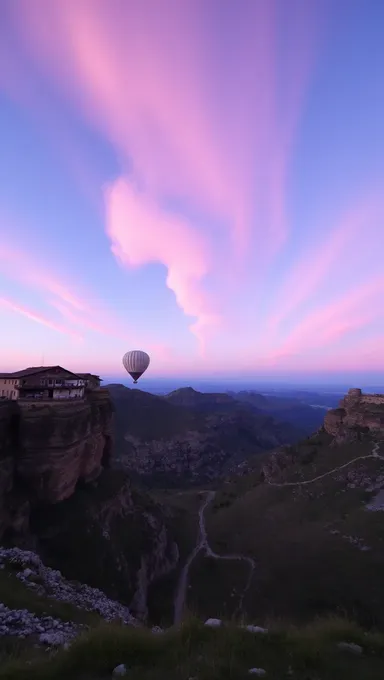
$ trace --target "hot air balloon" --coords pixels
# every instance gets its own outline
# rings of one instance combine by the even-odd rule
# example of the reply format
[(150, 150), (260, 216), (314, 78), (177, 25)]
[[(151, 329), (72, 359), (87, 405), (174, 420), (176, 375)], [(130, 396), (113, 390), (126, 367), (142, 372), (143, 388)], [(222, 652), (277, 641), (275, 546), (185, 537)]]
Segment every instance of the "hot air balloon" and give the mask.
[(135, 385), (141, 376), (147, 369), (150, 363), (150, 359), (149, 355), (145, 352), (140, 350), (133, 350), (126, 353), (123, 357), (122, 362), (126, 370), (130, 375), (133, 379)]

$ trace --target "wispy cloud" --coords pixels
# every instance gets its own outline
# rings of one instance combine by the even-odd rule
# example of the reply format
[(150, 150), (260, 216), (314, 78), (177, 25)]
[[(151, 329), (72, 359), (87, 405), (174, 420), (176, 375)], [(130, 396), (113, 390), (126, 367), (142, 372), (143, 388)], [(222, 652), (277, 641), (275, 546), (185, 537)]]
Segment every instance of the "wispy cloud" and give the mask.
[[(8, 242), (3, 241), (0, 245), (0, 272), (8, 278), (24, 286), (26, 290), (37, 290), (45, 306), (50, 306), (55, 316), (59, 315), (75, 329), (84, 333), (84, 329), (104, 335), (116, 337), (127, 338), (128, 330), (120, 321), (106, 311), (102, 309), (102, 305), (88, 293), (79, 294), (75, 287), (62, 280), (59, 275), (49, 270), (46, 260), (51, 258), (24, 252), (10, 245), (8, 237)], [(6, 220), (1, 220), (0, 224), (11, 224)], [(57, 325), (54, 317), (51, 324)], [(93, 298), (93, 303), (88, 301)]]
[[(352, 267), (359, 264), (359, 255), (362, 246), (367, 239), (377, 242), (378, 233), (382, 219), (384, 219), (384, 201), (381, 194), (372, 193), (347, 212), (332, 228), (328, 228), (328, 234), (321, 244), (316, 243), (308, 251), (300, 253), (300, 258), (293, 262), (288, 275), (283, 282), (275, 304), (276, 312), (272, 314), (268, 320), (270, 330), (276, 330), (279, 324), (304, 303), (312, 298), (331, 277), (336, 275), (337, 281), (350, 271)], [(374, 220), (374, 228), (371, 227)]]
[(82, 340), (82, 336), (70, 328), (64, 326), (56, 323), (45, 317), (33, 310), (19, 304), (9, 299), (2, 297), (0, 300), (0, 307), (2, 307), (22, 315), (34, 322), (45, 326), (55, 331), (69, 336), (77, 340)]
[(296, 355), (308, 349), (314, 349), (323, 348), (337, 341), (352, 331), (366, 326), (375, 319), (383, 317), (381, 302), (384, 291), (384, 277), (378, 277), (356, 288), (332, 302), (317, 308), (298, 323), (278, 347), (277, 351), (271, 351), (271, 357), (277, 359), (291, 354)]

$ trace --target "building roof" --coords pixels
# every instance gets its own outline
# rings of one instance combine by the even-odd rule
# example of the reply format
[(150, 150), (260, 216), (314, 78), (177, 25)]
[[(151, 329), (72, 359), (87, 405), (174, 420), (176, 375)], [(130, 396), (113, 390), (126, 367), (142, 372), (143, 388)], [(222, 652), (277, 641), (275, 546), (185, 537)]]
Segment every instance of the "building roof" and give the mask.
[(60, 369), (76, 377), (80, 377), (80, 375), (72, 372), (58, 365), (54, 366), (49, 366), (31, 367), (10, 373), (0, 373), (0, 378), (13, 378), (26, 377), (30, 376), (44, 372), (48, 372), (53, 369)]
[(103, 380), (98, 375), (87, 372), (88, 373), (78, 373), (77, 375), (82, 378), (95, 378), (98, 380)]

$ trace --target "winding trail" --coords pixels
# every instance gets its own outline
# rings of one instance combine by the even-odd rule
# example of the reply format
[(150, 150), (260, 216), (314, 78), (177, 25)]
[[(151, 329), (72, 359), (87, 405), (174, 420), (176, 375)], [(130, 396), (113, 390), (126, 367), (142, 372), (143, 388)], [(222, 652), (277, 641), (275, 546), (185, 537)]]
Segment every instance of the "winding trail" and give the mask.
[(336, 467), (328, 471), (309, 480), (300, 481), (294, 482), (288, 482), (280, 483), (267, 481), (268, 485), (276, 487), (283, 487), (305, 485), (310, 484), (319, 480), (325, 477), (341, 470), (347, 467), (360, 460), (373, 459), (379, 459), (384, 461), (384, 457), (379, 455), (378, 451), (380, 446), (381, 442), (374, 444), (371, 454), (366, 455), (357, 457), (353, 459), (342, 465)]
[(244, 561), (248, 563), (250, 568), (248, 578), (238, 604), (238, 610), (241, 610), (244, 598), (250, 586), (252, 578), (256, 565), (255, 561), (249, 557), (237, 554), (222, 555), (215, 553), (209, 545), (205, 523), (205, 518), (204, 514), (207, 507), (215, 498), (216, 492), (211, 490), (206, 492), (206, 497), (200, 507), (199, 512), (199, 531), (196, 546), (189, 556), (180, 575), (174, 601), (174, 624), (177, 625), (182, 621), (187, 589), (189, 572), (191, 565), (193, 561), (200, 551), (205, 550), (205, 556), (219, 560), (231, 560)]
[[(180, 575), (174, 600), (174, 624), (177, 625), (182, 621), (188, 583), (189, 571), (194, 560), (201, 550), (205, 550), (205, 556), (219, 560), (231, 560), (244, 561), (249, 564), (249, 575), (238, 605), (237, 611), (241, 611), (245, 595), (249, 589), (256, 566), (256, 562), (250, 557), (238, 554), (232, 554), (222, 555), (215, 553), (209, 545), (204, 514), (206, 509), (215, 498), (216, 492), (211, 490), (201, 492), (207, 495), (199, 509), (199, 531), (195, 547), (188, 557)], [(380, 447), (383, 442), (378, 442), (373, 445), (371, 454), (357, 457), (347, 462), (309, 480), (279, 483), (267, 481), (270, 486), (279, 487), (284, 487), (305, 485), (313, 483), (345, 468), (360, 460), (377, 459), (384, 461), (384, 456), (380, 456), (378, 452)]]

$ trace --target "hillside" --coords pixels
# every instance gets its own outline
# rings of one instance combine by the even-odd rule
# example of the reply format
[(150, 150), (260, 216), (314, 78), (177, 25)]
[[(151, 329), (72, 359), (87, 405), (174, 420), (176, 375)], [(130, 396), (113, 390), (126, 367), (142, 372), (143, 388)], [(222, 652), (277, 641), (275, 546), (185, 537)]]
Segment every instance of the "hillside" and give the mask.
[(103, 593), (79, 582), (68, 581), (60, 573), (47, 567), (35, 553), (14, 549), (0, 549), (0, 680), (104, 680), (115, 677), (127, 677), (136, 680), (184, 680), (189, 677), (207, 680), (243, 680), (251, 674), (276, 680), (291, 676), (299, 680), (359, 680), (364, 677), (370, 680), (381, 680), (384, 667), (384, 634), (366, 630), (345, 618), (319, 619), (306, 626), (294, 627), (270, 620), (266, 629), (264, 621), (258, 620), (258, 625), (244, 623), (240, 625), (228, 622), (211, 620), (206, 622), (190, 617), (179, 626), (166, 629), (145, 627), (132, 617), (131, 612), (117, 601), (111, 600)]
[(209, 549), (203, 547), (190, 570), (186, 605), (203, 616), (245, 616), (252, 618), (274, 617), (298, 621), (310, 620), (316, 615), (345, 612), (367, 625), (384, 626), (384, 598), (380, 576), (384, 567), (384, 527), (380, 510), (384, 509), (381, 489), (384, 484), (384, 448), (369, 439), (334, 446), (331, 436), (322, 432), (299, 446), (254, 458), (253, 473), (229, 480), (213, 495), (204, 512)]
[(267, 414), (257, 411), (249, 404), (242, 404), (228, 395), (199, 393), (190, 389), (177, 391), (166, 397), (160, 397), (118, 385), (109, 385), (109, 390), (114, 403), (116, 423), (116, 461), (147, 486), (173, 487), (183, 485), (209, 483), (235, 469), (252, 455), (268, 450), (280, 445), (296, 441), (301, 433), (289, 424), (276, 421)]

